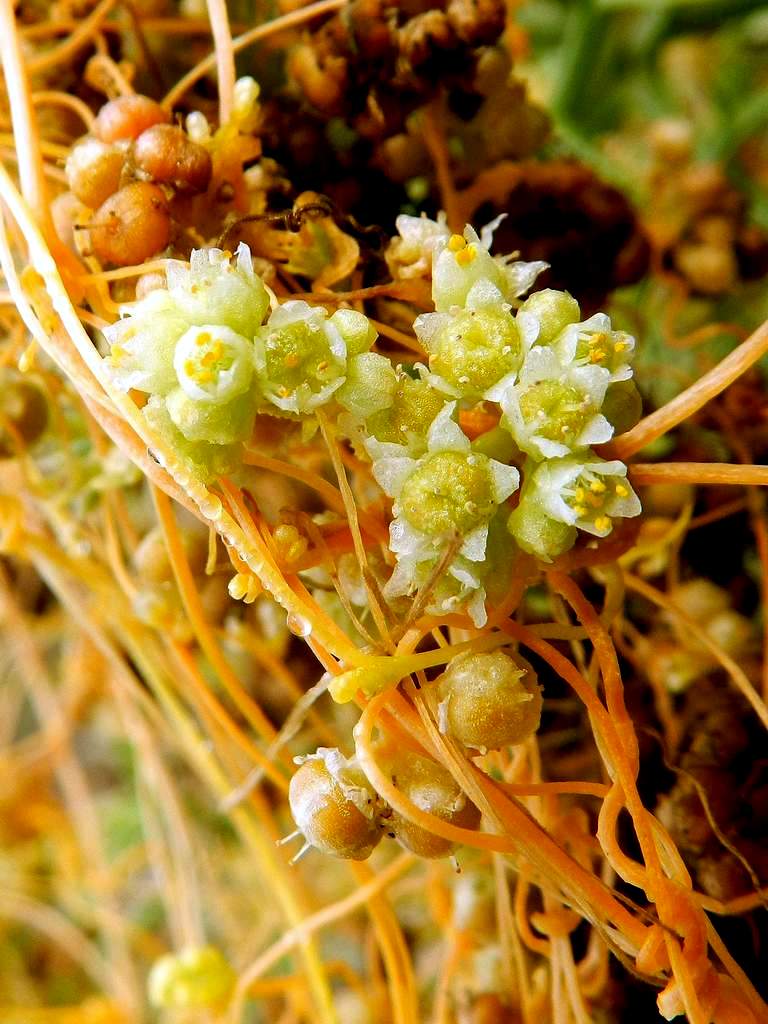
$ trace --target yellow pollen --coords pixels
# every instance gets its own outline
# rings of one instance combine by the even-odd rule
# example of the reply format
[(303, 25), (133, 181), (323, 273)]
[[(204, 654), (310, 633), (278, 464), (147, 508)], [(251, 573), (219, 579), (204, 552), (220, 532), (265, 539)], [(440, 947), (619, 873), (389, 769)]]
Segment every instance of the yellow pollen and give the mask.
[(590, 489), (593, 493), (600, 494), (606, 491), (606, 485), (602, 481), (596, 480), (590, 484)]
[(616, 495), (622, 498), (628, 496), (629, 492), (627, 487), (622, 484), (616, 484), (615, 491)]
[(595, 528), (601, 531), (609, 529), (610, 525), (610, 520), (608, 516), (603, 515), (595, 519)]
[(127, 351), (121, 346), (117, 345), (113, 345), (111, 351), (112, 360), (115, 365), (119, 364), (125, 355)]
[(620, 341), (615, 342), (613, 347), (615, 352), (620, 352), (627, 348), (628, 346), (627, 342)]
[(291, 353), (285, 357), (284, 364), (288, 369), (292, 369), (298, 366), (300, 361), (299, 356), (295, 353)]
[(450, 238), (447, 244), (450, 251), (454, 252), (458, 252), (466, 246), (466, 242), (462, 235), (457, 234), (453, 234)]
[(583, 487), (578, 487), (575, 492), (575, 498), (577, 502), (582, 503), (585, 497), (585, 491)]
[(603, 349), (597, 349), (590, 352), (589, 357), (589, 362), (594, 363), (600, 362), (604, 360), (606, 354)]
[(286, 398), (291, 394), (288, 388), (282, 385), (278, 390), (280, 397)]
[(195, 364), (193, 360), (189, 359), (184, 363), (184, 372), (189, 376), (195, 378), (197, 369)]
[(319, 362), (317, 366), (317, 372), (322, 373), (327, 369), (329, 365), (328, 361), (324, 360)]
[(574, 514), (580, 519), (585, 517), (587, 514), (587, 508), (582, 505), (575, 505), (573, 509)]
[(210, 335), (206, 332), (197, 336), (195, 340), (195, 344), (200, 347), (206, 345), (210, 340)]
[(456, 253), (456, 262), (461, 266), (467, 266), (473, 262), (476, 257), (476, 249), (474, 245), (468, 245), (463, 249)]

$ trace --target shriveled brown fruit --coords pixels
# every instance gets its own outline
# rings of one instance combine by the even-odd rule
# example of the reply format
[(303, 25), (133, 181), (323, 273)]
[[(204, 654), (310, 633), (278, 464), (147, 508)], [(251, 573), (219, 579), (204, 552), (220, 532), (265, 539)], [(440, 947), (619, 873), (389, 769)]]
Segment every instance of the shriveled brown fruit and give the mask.
[(136, 182), (122, 188), (98, 208), (89, 227), (90, 241), (93, 252), (102, 264), (113, 264), (117, 266), (126, 266), (139, 264), (161, 251), (168, 245), (171, 235), (171, 219), (164, 193), (157, 185), (141, 182)]
[(164, 124), (155, 124), (143, 132), (135, 142), (133, 150), (133, 162), (138, 173), (155, 182), (171, 185), (180, 190), (195, 193), (205, 192), (210, 182), (212, 173), (212, 159), (204, 147), (192, 141), (179, 126)]
[(93, 129), (95, 136), (103, 142), (115, 142), (121, 140), (132, 140), (137, 138), (148, 128), (156, 124), (168, 123), (169, 117), (167, 113), (156, 101), (142, 95), (134, 94), (119, 97), (105, 104), (98, 113)]

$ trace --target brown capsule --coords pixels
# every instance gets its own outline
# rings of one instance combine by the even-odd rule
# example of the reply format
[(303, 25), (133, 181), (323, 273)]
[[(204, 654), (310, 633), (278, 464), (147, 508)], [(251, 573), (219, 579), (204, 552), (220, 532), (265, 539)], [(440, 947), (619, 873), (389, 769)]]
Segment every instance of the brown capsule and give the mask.
[(453, 659), (438, 683), (440, 728), (467, 747), (494, 750), (524, 741), (538, 728), (542, 709), (542, 697), (535, 675), (528, 666), (519, 664), (503, 650), (486, 653), (468, 653)]
[(0, 458), (11, 458), (20, 454), (20, 450), (38, 440), (47, 427), (49, 415), (47, 402), (42, 390), (29, 381), (12, 371), (6, 371), (0, 378)]
[(167, 123), (169, 119), (167, 112), (155, 101), (143, 95), (126, 95), (106, 103), (99, 112), (96, 118), (93, 130), (98, 139), (107, 143), (138, 138), (144, 131), (153, 125)]
[[(476, 829), (480, 820), (480, 811), (465, 795), (447, 770), (432, 760), (415, 754), (402, 752), (390, 757), (393, 782), (404, 796), (419, 809), (455, 826), (467, 829)], [(401, 846), (419, 856), (430, 859), (440, 858), (449, 855), (454, 848), (454, 843), (415, 824), (397, 812), (393, 812), (387, 823)]]
[(122, 149), (114, 145), (104, 143), (97, 139), (89, 137), (76, 144), (66, 161), (65, 170), (70, 189), (75, 196), (90, 209), (96, 209), (118, 190), (124, 161), (124, 153)]
[(377, 818), (378, 806), (376, 797), (356, 763), (346, 760), (336, 748), (321, 748), (305, 759), (292, 778), (289, 787), (289, 803), (294, 820), (308, 843), (324, 853), (345, 859), (366, 860), (382, 837)]
[(171, 234), (171, 218), (164, 194), (158, 186), (142, 182), (136, 182), (122, 188), (99, 207), (89, 225), (90, 241), (93, 252), (102, 264), (126, 266), (139, 264), (158, 253), (168, 245)]
[(134, 143), (133, 158), (136, 170), (156, 182), (171, 185), (180, 190), (198, 193), (207, 190), (212, 174), (212, 163), (210, 155), (204, 147), (192, 141), (179, 126), (165, 124), (155, 124), (142, 133)]

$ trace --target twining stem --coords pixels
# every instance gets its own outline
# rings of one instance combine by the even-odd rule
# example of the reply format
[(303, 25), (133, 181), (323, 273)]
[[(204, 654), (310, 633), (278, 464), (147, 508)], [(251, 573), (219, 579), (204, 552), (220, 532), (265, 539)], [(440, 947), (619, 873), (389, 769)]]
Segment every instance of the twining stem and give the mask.
[(632, 482), (638, 485), (666, 483), (715, 485), (745, 485), (768, 486), (768, 466), (758, 465), (736, 465), (720, 463), (675, 463), (634, 463), (630, 465), (629, 472)]

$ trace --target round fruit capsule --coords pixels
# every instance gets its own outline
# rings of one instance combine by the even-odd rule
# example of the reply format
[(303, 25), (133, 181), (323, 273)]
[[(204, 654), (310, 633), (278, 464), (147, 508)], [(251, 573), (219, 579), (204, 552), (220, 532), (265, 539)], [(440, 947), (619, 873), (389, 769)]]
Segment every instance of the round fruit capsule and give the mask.
[(305, 758), (291, 780), (289, 790), (289, 802), (292, 815), (307, 843), (324, 853), (345, 859), (363, 860), (368, 858), (382, 836), (378, 821), (378, 801), (360, 769), (334, 748), (318, 748), (316, 753)]
[(136, 182), (122, 188), (99, 207), (89, 225), (90, 242), (93, 252), (102, 264), (125, 266), (140, 264), (166, 247), (171, 237), (171, 219), (164, 194), (158, 186), (142, 182)]
[(235, 972), (219, 950), (212, 946), (192, 947), (161, 957), (153, 966), (148, 979), (148, 993), (151, 1004), (158, 1008), (174, 1010), (191, 1010), (219, 1006), (225, 1001), (231, 992), (236, 979)]
[(179, 190), (196, 193), (203, 192), (209, 187), (212, 171), (212, 160), (206, 149), (191, 140), (179, 126), (165, 124), (155, 124), (142, 133), (135, 142), (133, 152), (134, 165), (141, 175), (156, 182), (172, 185)]
[(507, 652), (495, 651), (488, 653), (469, 653), (455, 657), (437, 683), (439, 698), (439, 718), (441, 729), (467, 747), (493, 750), (525, 741), (539, 727), (542, 705), (542, 697), (534, 673), (527, 667), (520, 666)]
[(75, 196), (90, 209), (96, 209), (118, 190), (125, 155), (121, 148), (89, 137), (76, 144), (66, 161), (65, 170), (70, 189)]
[[(477, 807), (467, 798), (448, 771), (431, 759), (410, 753), (403, 753), (395, 758), (390, 756), (390, 769), (393, 782), (404, 796), (419, 809), (455, 826), (467, 829), (476, 829), (480, 819), (480, 813)], [(389, 828), (401, 846), (419, 856), (432, 859), (448, 856), (454, 849), (454, 843), (415, 824), (397, 812), (393, 812), (388, 821)]]
[(146, 96), (135, 94), (119, 97), (105, 104), (100, 110), (96, 118), (93, 130), (97, 138), (106, 143), (136, 139), (147, 129), (153, 125), (167, 123), (169, 118), (167, 113), (157, 102)]
[(47, 427), (49, 415), (47, 401), (41, 389), (15, 372), (7, 370), (0, 377), (0, 458), (11, 458), (20, 454), (23, 449), (38, 440)]

